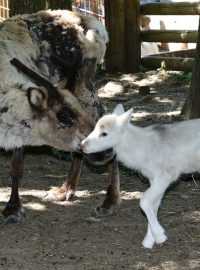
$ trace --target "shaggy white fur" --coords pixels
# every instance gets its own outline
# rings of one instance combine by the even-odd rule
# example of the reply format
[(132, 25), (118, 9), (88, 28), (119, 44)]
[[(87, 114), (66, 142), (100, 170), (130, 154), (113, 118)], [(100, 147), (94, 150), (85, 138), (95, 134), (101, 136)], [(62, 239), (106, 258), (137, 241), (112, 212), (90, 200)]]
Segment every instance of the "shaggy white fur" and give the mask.
[(138, 170), (149, 179), (150, 186), (141, 198), (140, 205), (146, 215), (148, 222), (148, 226), (147, 233), (142, 243), (145, 248), (152, 248), (155, 243), (160, 244), (164, 243), (167, 239), (165, 231), (158, 221), (157, 215), (161, 200), (168, 186), (173, 182), (183, 173), (191, 173), (200, 170), (200, 119), (184, 121), (172, 124), (164, 125), (155, 125), (144, 128), (138, 127), (129, 123), (132, 115), (132, 108), (125, 113), (122, 105), (118, 105), (114, 110), (113, 114), (104, 116), (98, 121), (94, 130), (87, 138), (82, 141), (81, 146), (85, 153), (90, 153), (105, 150), (109, 148), (113, 148), (118, 160), (129, 168)]

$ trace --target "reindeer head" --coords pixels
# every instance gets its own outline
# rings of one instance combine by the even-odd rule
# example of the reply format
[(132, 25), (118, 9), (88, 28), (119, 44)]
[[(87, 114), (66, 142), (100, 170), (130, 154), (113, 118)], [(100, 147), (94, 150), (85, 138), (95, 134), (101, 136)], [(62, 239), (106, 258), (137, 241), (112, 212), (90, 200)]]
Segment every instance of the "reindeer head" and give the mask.
[[(33, 87), (27, 89), (27, 110), (32, 112), (32, 118), (24, 128), (30, 129), (31, 134), (29, 140), (31, 144), (35, 144), (35, 141), (39, 141), (39, 144), (46, 144), (67, 151), (76, 151), (82, 139), (86, 137), (91, 132), (94, 127), (94, 123), (82, 108), (77, 99), (73, 94), (66, 89), (60, 90), (56, 87), (48, 80), (26, 66), (16, 59), (12, 59), (11, 63), (27, 76), (33, 80), (39, 86)], [(27, 144), (26, 140), (24, 144)]]

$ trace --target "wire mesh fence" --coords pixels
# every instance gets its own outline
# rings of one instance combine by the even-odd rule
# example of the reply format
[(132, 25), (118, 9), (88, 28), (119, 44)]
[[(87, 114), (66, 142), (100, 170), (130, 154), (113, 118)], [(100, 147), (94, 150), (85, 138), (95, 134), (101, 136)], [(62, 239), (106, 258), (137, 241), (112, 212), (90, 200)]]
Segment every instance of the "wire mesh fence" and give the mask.
[(72, 9), (85, 15), (90, 15), (95, 17), (103, 23), (104, 23), (105, 19), (104, 4), (104, 0), (72, 0)]

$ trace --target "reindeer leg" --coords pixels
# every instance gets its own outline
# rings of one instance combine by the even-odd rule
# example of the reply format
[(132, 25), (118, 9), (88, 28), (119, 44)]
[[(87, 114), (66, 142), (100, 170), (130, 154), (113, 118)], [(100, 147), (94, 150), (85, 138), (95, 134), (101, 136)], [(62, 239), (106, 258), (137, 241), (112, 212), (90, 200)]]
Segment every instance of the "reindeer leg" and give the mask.
[(61, 187), (54, 190), (52, 190), (45, 196), (44, 200), (49, 201), (62, 201), (72, 199), (70, 198), (74, 197), (75, 193), (80, 177), (82, 167), (83, 159), (83, 155), (79, 153), (73, 153), (73, 158), (72, 162), (68, 175), (65, 180), (65, 181)]
[(96, 208), (96, 215), (99, 217), (103, 217), (111, 215), (113, 212), (114, 207), (115, 207), (121, 203), (120, 188), (120, 180), (119, 176), (118, 163), (115, 157), (113, 160), (108, 163), (108, 175), (109, 185), (108, 185), (106, 197), (102, 205), (101, 206)]
[(68, 200), (75, 196), (75, 192), (77, 188), (77, 187), (80, 177), (83, 161), (83, 155), (78, 153), (74, 153), (72, 163), (67, 177), (65, 182), (63, 184), (66, 190), (66, 200)]
[(9, 200), (5, 208), (2, 213), (6, 219), (5, 220), (6, 223), (15, 223), (21, 220), (24, 216), (24, 211), (21, 204), (18, 191), (19, 181), (23, 174), (24, 153), (23, 148), (18, 148), (13, 151), (13, 155), (11, 163), (10, 174), (10, 175), (12, 182), (12, 186), (11, 195)]

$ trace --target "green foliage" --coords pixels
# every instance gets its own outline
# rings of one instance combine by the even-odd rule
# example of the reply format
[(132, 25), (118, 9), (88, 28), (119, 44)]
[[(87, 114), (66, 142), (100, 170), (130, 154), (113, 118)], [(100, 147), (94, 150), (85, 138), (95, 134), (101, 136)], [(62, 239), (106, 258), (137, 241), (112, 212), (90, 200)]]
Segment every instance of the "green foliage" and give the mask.
[[(153, 68), (141, 65), (139, 67), (139, 71), (140, 73), (144, 73), (152, 70), (156, 70), (154, 69)], [(165, 74), (167, 71), (167, 69), (163, 67), (159, 67), (161, 68), (157, 68), (156, 71), (160, 73)]]
[(180, 79), (185, 80), (191, 79), (192, 75), (192, 72), (182, 71), (181, 73), (180, 71), (179, 77)]
[(161, 67), (157, 69), (157, 73), (158, 72), (162, 74), (165, 74), (167, 71), (167, 69), (163, 67)]

